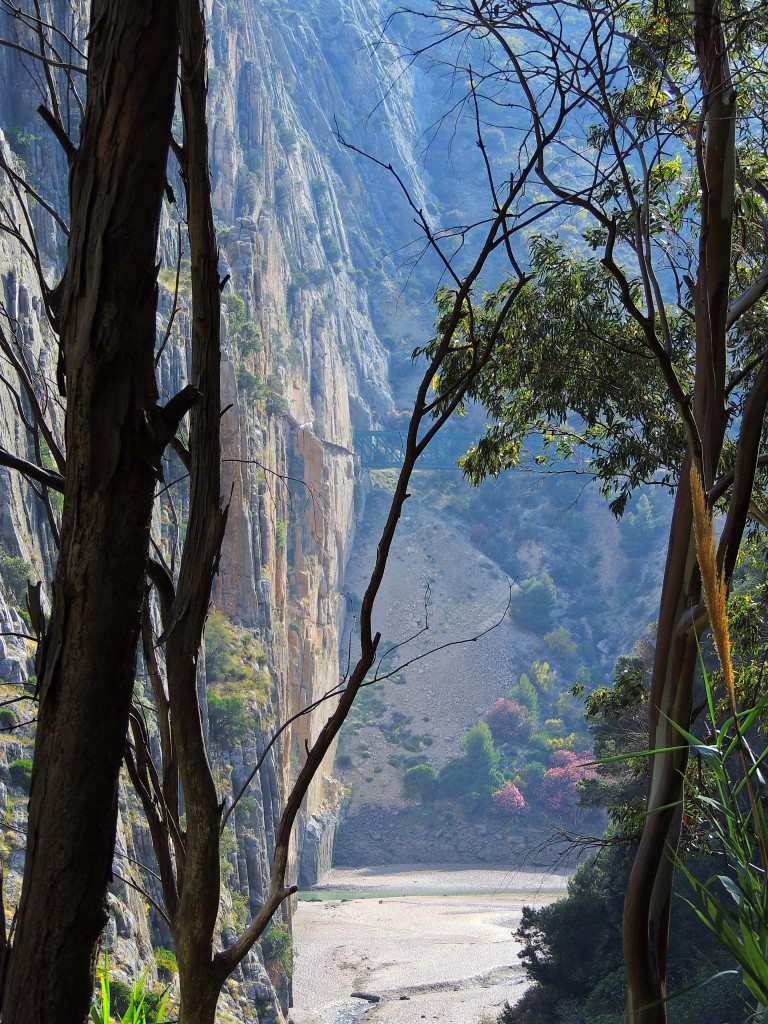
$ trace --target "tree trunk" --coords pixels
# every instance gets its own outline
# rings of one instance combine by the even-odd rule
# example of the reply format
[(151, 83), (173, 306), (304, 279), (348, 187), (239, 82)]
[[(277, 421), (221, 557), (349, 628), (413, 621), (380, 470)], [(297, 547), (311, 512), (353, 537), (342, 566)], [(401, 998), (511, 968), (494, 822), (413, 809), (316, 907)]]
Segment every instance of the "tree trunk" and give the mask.
[(184, 135), (180, 157), (186, 194), (191, 263), (193, 319), (192, 332), (192, 381), (202, 397), (190, 416), (190, 512), (174, 607), (180, 611), (167, 641), (167, 673), (173, 737), (187, 817), (185, 861), (179, 888), (179, 903), (173, 922), (180, 981), (179, 1024), (213, 1024), (218, 995), (226, 976), (215, 963), (213, 944), (220, 897), (220, 836), (221, 812), (207, 754), (199, 704), (197, 663), (226, 521), (220, 495), (220, 290), (217, 247), (212, 210), (208, 156), (206, 35), (204, 14), (200, 0), (180, 0), (181, 101)]
[(67, 466), (60, 554), (53, 586), (52, 613), (44, 647), (23, 888), (3, 1000), (4, 1024), (83, 1024), (91, 998), (94, 949), (106, 920), (105, 897), (114, 846), (118, 780), (134, 678), (153, 495), (161, 452), (176, 426), (176, 417), (157, 408), (153, 358), (156, 328), (156, 246), (175, 94), (178, 41), (175, 4), (162, 0), (95, 0), (92, 6), (87, 107), (70, 176), (71, 231), (66, 272), (57, 292), (57, 318), (69, 392), (66, 419)]
[[(664, 1024), (667, 1016), (664, 1004), (641, 1010), (664, 997), (672, 878), (682, 819), (683, 778), (687, 761), (687, 749), (654, 754), (651, 759), (648, 804), (649, 812), (628, 886), (624, 912), (624, 952), (628, 981), (628, 1019), (636, 1024)], [(685, 466), (675, 500), (661, 601), (654, 666), (649, 701), (649, 749), (660, 750), (684, 745), (672, 722), (688, 727), (697, 647), (694, 622), (681, 631), (679, 627), (687, 609), (698, 604), (698, 575), (696, 570), (689, 475)]]
[[(692, 26), (702, 98), (699, 169), (702, 199), (697, 278), (693, 290), (696, 330), (696, 364), (692, 408), (697, 432), (681, 475), (674, 507), (662, 594), (650, 700), (649, 745), (652, 750), (682, 744), (676, 725), (689, 730), (697, 650), (696, 639), (706, 625), (693, 533), (689, 469), (695, 465), (708, 492), (716, 482), (729, 417), (726, 373), (728, 305), (732, 257), (732, 230), (735, 190), (736, 95), (729, 68), (728, 49), (717, 0), (693, 0)], [(628, 985), (627, 1021), (631, 1024), (664, 1024), (666, 1020), (666, 965), (674, 863), (682, 820), (683, 780), (688, 754), (687, 749), (652, 756), (645, 826), (627, 890), (624, 918), (624, 951)], [(763, 370), (750, 389), (739, 431), (737, 469), (730, 491), (729, 510), (717, 561), (729, 582), (744, 531), (758, 453), (760, 431), (751, 421), (762, 423), (765, 410)]]

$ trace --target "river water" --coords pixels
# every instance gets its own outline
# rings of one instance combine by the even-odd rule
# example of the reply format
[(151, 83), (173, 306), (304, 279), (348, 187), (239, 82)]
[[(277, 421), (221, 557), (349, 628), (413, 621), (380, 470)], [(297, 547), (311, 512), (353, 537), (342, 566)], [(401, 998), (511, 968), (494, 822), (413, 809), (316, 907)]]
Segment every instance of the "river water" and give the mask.
[[(517, 955), (520, 946), (513, 936), (524, 905), (542, 906), (564, 894), (567, 878), (562, 874), (419, 866), (332, 870), (312, 892), (303, 893), (294, 920), (295, 959), (293, 1024), (351, 1024), (362, 1017), (366, 1024), (418, 1024), (422, 1019), (447, 1024), (475, 1024), (497, 1015), (506, 1001), (516, 1002), (527, 986)], [(354, 992), (380, 998), (376, 1003), (351, 996)]]

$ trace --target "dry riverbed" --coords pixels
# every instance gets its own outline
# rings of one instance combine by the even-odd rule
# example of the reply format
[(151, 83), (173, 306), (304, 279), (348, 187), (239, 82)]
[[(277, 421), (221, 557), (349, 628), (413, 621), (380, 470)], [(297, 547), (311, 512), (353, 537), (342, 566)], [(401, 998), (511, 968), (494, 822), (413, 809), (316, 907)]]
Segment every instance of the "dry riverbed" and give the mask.
[[(527, 986), (517, 956), (520, 944), (512, 937), (524, 905), (542, 906), (564, 894), (567, 876), (550, 873), (458, 868), (393, 867), (331, 870), (311, 895), (318, 902), (301, 900), (294, 920), (295, 960), (293, 1024), (346, 1024), (359, 1018), (364, 1010), (364, 1024), (417, 1024), (422, 1020), (453, 1024), (477, 1024), (485, 1018), (494, 1018), (506, 1001), (517, 1001)], [(380, 998), (375, 1003), (351, 996), (353, 992)]]

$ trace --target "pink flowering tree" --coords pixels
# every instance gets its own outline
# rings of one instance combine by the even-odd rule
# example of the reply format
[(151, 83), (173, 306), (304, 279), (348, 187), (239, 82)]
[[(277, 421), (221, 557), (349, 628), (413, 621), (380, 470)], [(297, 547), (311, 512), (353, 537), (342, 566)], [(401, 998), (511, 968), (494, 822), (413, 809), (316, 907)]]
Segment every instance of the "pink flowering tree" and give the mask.
[(507, 780), (501, 788), (493, 793), (491, 799), (494, 813), (501, 815), (508, 816), (517, 815), (527, 810), (527, 804), (521, 792), (515, 784)]
[(550, 810), (568, 814), (572, 813), (578, 805), (579, 801), (578, 783), (583, 780), (597, 778), (597, 772), (589, 764), (593, 756), (589, 751), (577, 753), (564, 749), (554, 751), (551, 760), (551, 766), (543, 775), (539, 792), (540, 799)]
[(504, 698), (500, 698), (493, 705), (481, 718), (490, 729), (496, 743), (512, 743), (525, 744), (530, 738), (533, 727), (533, 720), (529, 712), (518, 702)]

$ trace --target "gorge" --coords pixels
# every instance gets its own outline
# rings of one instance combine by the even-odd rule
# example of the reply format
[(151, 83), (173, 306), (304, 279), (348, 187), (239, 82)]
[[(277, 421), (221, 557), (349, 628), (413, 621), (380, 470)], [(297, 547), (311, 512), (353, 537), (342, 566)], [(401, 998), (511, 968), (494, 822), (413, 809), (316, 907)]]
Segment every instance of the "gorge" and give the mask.
[[(422, 228), (455, 241), (456, 267), (463, 271), (467, 226), (504, 218), (496, 198), (488, 215), (482, 187), (492, 154), (514, 188), (516, 151), (497, 124), (486, 124), (486, 137), (454, 105), (459, 72), (432, 71), (406, 56), (419, 43), (421, 4), (395, 18), (390, 0), (211, 0), (205, 3), (210, 172), (221, 300), (221, 499), (228, 523), (215, 570), (203, 650), (192, 671), (219, 808), (220, 895), (214, 946), (228, 949), (274, 897), (272, 871), (286, 796), (302, 772), (358, 657), (366, 590), (397, 481), (391, 467), (368, 472), (356, 449), (355, 432), (387, 430), (404, 437), (436, 317), (447, 317), (445, 291), (438, 313), (433, 296), (453, 273), (430, 253)], [(333, 867), (452, 865), (547, 869), (554, 855), (546, 840), (551, 821), (603, 829), (602, 811), (578, 807), (577, 784), (592, 777), (581, 696), (610, 682), (617, 658), (633, 651), (648, 665), (653, 654), (646, 626), (656, 617), (671, 510), (669, 476), (631, 499), (617, 524), (587, 473), (560, 474), (533, 441), (523, 469), (470, 488), (459, 472), (418, 470), (411, 478), (372, 622), (380, 643), (349, 718), (307, 791), (288, 854), (287, 887), (311, 888)], [(0, 383), (0, 792), (4, 897), (10, 924), (21, 890), (36, 704), (45, 654), (37, 649), (57, 558), (65, 369), (45, 311), (66, 250), (68, 147), (37, 109), (53, 72), (67, 95), (62, 121), (75, 139), (83, 110), (76, 84), (89, 43), (89, 12), (76, 0), (42, 0), (28, 16), (10, 3), (0, 5), (0, 164), (0, 257), (4, 368)], [(164, 646), (185, 609), (163, 607), (162, 585), (145, 603), (131, 734), (121, 781), (103, 964), (123, 991), (142, 978), (148, 991), (176, 993), (174, 940), (149, 802), (137, 799), (135, 739), (143, 729), (150, 760), (174, 762), (162, 713)], [(195, 271), (183, 231), (188, 177), (183, 160), (168, 169), (159, 230), (155, 367), (163, 409), (185, 393), (191, 380)], [(292, 999), (291, 932), (296, 899), (282, 901), (259, 941), (224, 982), (217, 1021), (285, 1022)], [(190, 527), (189, 437), (183, 424), (158, 470), (149, 575), (174, 581)], [(450, 420), (469, 443), (485, 431), (485, 412), (471, 402)], [(484, 264), (488, 287), (519, 288), (527, 268), (513, 278), (495, 257)], [(65, 39), (41, 70), (29, 45), (40, 31)], [(175, 866), (183, 865), (188, 809), (182, 792), (174, 845)], [(554, 203), (540, 223), (571, 238), (578, 230)], [(482, 329), (492, 336), (499, 299), (485, 296)], [(176, 110), (172, 148), (184, 157), (182, 115)], [(32, 482), (14, 469), (40, 463)], [(535, 369), (558, 366), (546, 351)], [(452, 378), (434, 373), (434, 394)], [(527, 245), (535, 228), (520, 228)]]

